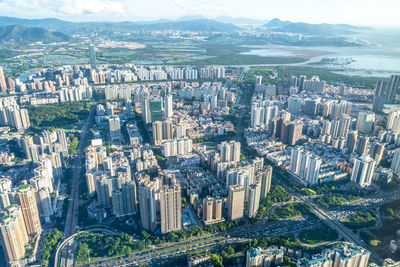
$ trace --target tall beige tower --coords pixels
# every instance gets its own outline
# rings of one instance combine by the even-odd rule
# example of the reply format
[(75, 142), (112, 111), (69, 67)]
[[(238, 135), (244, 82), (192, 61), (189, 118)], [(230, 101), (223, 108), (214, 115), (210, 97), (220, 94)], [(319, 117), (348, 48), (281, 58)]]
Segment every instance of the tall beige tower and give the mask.
[(261, 187), (259, 183), (254, 183), (256, 184), (252, 184), (249, 189), (249, 197), (248, 212), (248, 216), (249, 218), (253, 218), (257, 215), (258, 207), (259, 209), (260, 193), (261, 192), (260, 187)]
[(264, 171), (260, 174), (261, 190), (260, 195), (261, 193), (260, 200), (264, 200), (269, 192), (271, 187), (272, 175), (273, 170), (272, 166), (267, 166)]
[(0, 237), (2, 245), (8, 264), (12, 266), (25, 257), (25, 247), (28, 243), (29, 239), (27, 234), (23, 217), (21, 207), (17, 205), (9, 205), (1, 215), (0, 224)]
[(4, 75), (3, 68), (4, 67), (0, 66), (0, 89), (3, 93), (4, 92), (7, 90), (6, 80)]
[(240, 160), (240, 151), (241, 147), (240, 142), (232, 141), (228, 142), (223, 142), (219, 145), (219, 149), (221, 156), (222, 162), (231, 162), (229, 161), (239, 162)]
[(206, 223), (212, 221), (213, 219), (213, 207), (214, 199), (211, 197), (207, 197), (203, 199), (203, 219)]
[(245, 191), (244, 186), (236, 184), (238, 185), (233, 185), (229, 186), (228, 193), (228, 211), (230, 220), (242, 219), (241, 218), (243, 217), (244, 207)]
[(17, 195), (20, 203), (25, 224), (28, 235), (41, 233), (42, 230), (40, 221), (39, 216), (35, 194), (32, 188), (29, 184), (25, 184), (18, 187)]
[(181, 190), (179, 184), (174, 184), (176, 185), (162, 187), (160, 191), (160, 206), (161, 228), (161, 233), (167, 233), (173, 231), (180, 230), (182, 229), (181, 210)]
[(159, 200), (158, 197), (158, 187), (156, 182), (152, 181), (144, 181), (139, 184), (139, 195), (140, 215), (142, 227), (146, 230), (153, 232), (156, 230), (157, 222), (157, 204)]

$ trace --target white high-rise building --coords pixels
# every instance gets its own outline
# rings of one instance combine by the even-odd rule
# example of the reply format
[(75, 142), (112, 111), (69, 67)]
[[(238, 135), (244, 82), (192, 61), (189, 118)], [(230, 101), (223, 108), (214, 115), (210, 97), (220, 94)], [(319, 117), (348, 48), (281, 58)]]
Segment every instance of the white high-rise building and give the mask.
[(256, 76), (256, 85), (261, 85), (262, 83), (262, 76)]
[(260, 197), (261, 191), (261, 187), (259, 183), (255, 183), (257, 184), (252, 184), (249, 189), (249, 196), (248, 213), (247, 213), (249, 218), (254, 218), (257, 214), (257, 212), (259, 208)]
[(186, 124), (182, 124), (180, 125), (176, 125), (175, 128), (176, 138), (181, 138), (186, 137)]
[(400, 132), (400, 110), (396, 110), (398, 111), (394, 111), (389, 114), (386, 126), (387, 130), (392, 130), (396, 132)]
[(333, 135), (334, 138), (343, 137), (347, 137), (349, 130), (351, 122), (351, 118), (349, 115), (345, 114), (344, 114), (340, 116), (339, 121), (337, 132), (336, 131)]
[(163, 126), (161, 121), (157, 121), (152, 124), (153, 137), (153, 141), (156, 145), (160, 143), (163, 138), (163, 133), (162, 126)]
[(117, 140), (121, 141), (121, 131), (120, 120), (118, 116), (114, 115), (109, 117), (109, 127), (111, 140)]
[(399, 148), (395, 150), (392, 161), (391, 165), (391, 169), (392, 169), (394, 174), (399, 175), (400, 175), (400, 148)]
[(240, 152), (241, 146), (240, 142), (238, 142), (231, 140), (233, 141), (227, 142), (222, 142), (218, 147), (221, 157), (221, 161), (224, 162), (228, 162), (232, 161), (235, 162), (239, 162), (240, 160)]
[(320, 170), (322, 162), (321, 158), (315, 156), (311, 156), (310, 159), (309, 165), (307, 169), (306, 180), (310, 185), (314, 185), (318, 184), (319, 180), (318, 181), (319, 178)]
[(271, 103), (267, 101), (257, 101), (252, 104), (251, 113), (251, 127), (266, 126), (268, 125), (271, 120), (277, 116), (278, 116), (279, 111), (278, 106), (274, 105), (271, 105)]
[(301, 98), (291, 97), (289, 97), (288, 100), (288, 109), (289, 113), (294, 114), (300, 114), (301, 112), (301, 107), (302, 103)]
[(243, 216), (244, 208), (245, 194), (245, 190), (243, 186), (241, 185), (230, 185), (228, 189), (228, 211), (230, 220), (232, 220), (241, 219)]
[(192, 146), (192, 140), (190, 139), (178, 139), (180, 140), (176, 140), (165, 142), (163, 144), (163, 156), (166, 157), (174, 156), (179, 155), (184, 155), (192, 152), (193, 147)]
[(299, 167), (301, 154), (303, 151), (304, 150), (300, 147), (296, 147), (292, 149), (290, 160), (290, 169), (293, 173), (297, 174), (299, 170)]
[(358, 114), (356, 129), (363, 133), (369, 133), (372, 131), (373, 125), (375, 121), (375, 113), (371, 111), (360, 111)]
[(148, 124), (152, 122), (152, 119), (150, 105), (150, 99), (146, 98), (146, 100), (145, 98), (141, 104), (141, 109), (143, 120), (145, 124)]
[(159, 185), (156, 181), (149, 182), (151, 181), (146, 181), (139, 184), (139, 195), (140, 213), (140, 217), (142, 226), (145, 230), (153, 232), (156, 230), (157, 222), (157, 203), (159, 203), (159, 198), (158, 193), (159, 189)]
[(324, 81), (320, 81), (319, 77), (318, 76), (314, 76), (309, 80), (304, 80), (303, 84), (303, 88), (305, 91), (314, 93), (315, 92), (320, 93), (324, 91), (326, 84), (326, 82)]
[(96, 69), (96, 57), (95, 46), (93, 44), (89, 44), (90, 61), (91, 67), (92, 69)]
[(372, 178), (374, 173), (375, 166), (375, 162), (372, 158), (367, 155), (364, 155), (357, 159), (355, 159), (351, 180), (352, 181), (357, 184), (361, 187), (363, 187), (371, 185)]
[(319, 183), (319, 177), (322, 160), (320, 157), (316, 156), (309, 152), (304, 150), (300, 147), (297, 147), (292, 150), (291, 154), (290, 163), (290, 170), (293, 174), (297, 175), (300, 179), (309, 185), (315, 185)]
[(326, 102), (328, 103), (325, 110), (325, 107), (323, 111), (323, 116), (325, 117), (330, 116), (330, 118), (335, 120), (339, 118), (341, 114), (346, 114), (350, 115), (352, 107), (352, 103), (346, 101), (342, 101), (339, 103)]
[(169, 186), (164, 185), (160, 190), (160, 198), (159, 196), (160, 202), (160, 215), (161, 233), (167, 233), (173, 231), (182, 230), (181, 207), (181, 190), (178, 184), (173, 185)]
[(172, 117), (173, 115), (173, 101), (172, 96), (173, 95), (169, 94), (165, 97), (165, 117), (168, 118)]
[(1, 178), (0, 179), (0, 209), (3, 209), (10, 205), (10, 195), (12, 187), (12, 181), (7, 177), (3, 177)]

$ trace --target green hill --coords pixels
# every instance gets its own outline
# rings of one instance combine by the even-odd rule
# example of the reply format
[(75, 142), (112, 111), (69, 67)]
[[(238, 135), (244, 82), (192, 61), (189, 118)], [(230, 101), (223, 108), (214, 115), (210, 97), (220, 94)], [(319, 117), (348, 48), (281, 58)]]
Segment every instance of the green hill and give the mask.
[(30, 27), (39, 27), (47, 30), (60, 32), (71, 35), (74, 34), (89, 34), (95, 32), (105, 35), (116, 32), (130, 32), (143, 30), (147, 30), (151, 31), (156, 30), (176, 30), (185, 31), (208, 32), (230, 32), (241, 28), (231, 23), (226, 23), (208, 19), (189, 19), (170, 21), (141, 21), (134, 22), (130, 21), (112, 22), (70, 22), (51, 18), (43, 19), (25, 19), (1, 16), (0, 17), (0, 26), (22, 25), (26, 25)]
[(31, 27), (23, 25), (11, 25), (7, 26), (0, 27), (0, 42), (30, 43), (37, 42), (49, 43), (56, 42), (68, 41), (72, 38), (62, 33), (53, 31), (49, 31), (45, 29), (37, 27)]
[(310, 35), (340, 35), (351, 34), (365, 30), (369, 30), (372, 28), (366, 27), (356, 26), (344, 24), (329, 24), (325, 23), (321, 24), (312, 24), (300, 22), (283, 21), (276, 18), (263, 25), (268, 30), (279, 32), (286, 32), (303, 34)]

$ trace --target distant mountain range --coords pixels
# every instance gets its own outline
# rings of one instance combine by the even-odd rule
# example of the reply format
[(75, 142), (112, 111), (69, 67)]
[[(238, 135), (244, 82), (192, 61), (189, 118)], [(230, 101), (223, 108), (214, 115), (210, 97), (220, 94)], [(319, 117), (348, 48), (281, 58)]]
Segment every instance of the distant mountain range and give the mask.
[(205, 18), (201, 16), (191, 16), (173, 20), (146, 21), (134, 22), (129, 21), (117, 22), (70, 22), (52, 18), (40, 19), (26, 19), (11, 17), (0, 16), (0, 42), (14, 40), (17, 42), (32, 42), (41, 41), (46, 42), (65, 41), (70, 40), (70, 36), (78, 34), (90, 34), (95, 32), (101, 35), (110, 35), (116, 32), (128, 33), (135, 31), (155, 31), (174, 30), (200, 32), (224, 32), (228, 33), (239, 30), (243, 30), (244, 25), (252, 25), (257, 27), (261, 30), (279, 32), (297, 33), (308, 35), (318, 35), (322, 36), (351, 34), (370, 28), (341, 24), (311, 24), (299, 22), (282, 21), (277, 18), (265, 23), (265, 21), (245, 18), (218, 17), (213, 20)]
[(372, 28), (366, 27), (356, 26), (345, 24), (329, 24), (325, 23), (321, 24), (310, 24), (301, 22), (297, 22), (283, 21), (276, 18), (263, 25), (267, 30), (277, 32), (283, 32), (296, 33), (310, 35), (341, 35), (350, 34), (361, 31), (370, 29)]
[(9, 17), (0, 17), (0, 26), (7, 26), (19, 24), (35, 27), (41, 27), (48, 30), (57, 31), (67, 34), (73, 34), (97, 32), (99, 33), (120, 32), (128, 32), (144, 30), (178, 30), (185, 31), (208, 32), (230, 32), (241, 29), (240, 27), (230, 23), (225, 23), (213, 20), (207, 19), (178, 20), (174, 21), (139, 22), (132, 22), (128, 21), (120, 22), (70, 22), (51, 18), (47, 19), (24, 19)]
[(24, 25), (12, 25), (0, 27), (0, 42), (10, 42), (10, 41), (18, 43), (32, 43), (42, 41), (40, 42), (48, 43), (65, 41), (69, 41), (71, 39), (68, 35), (58, 32), (53, 31), (49, 31), (45, 29), (37, 27), (32, 27)]

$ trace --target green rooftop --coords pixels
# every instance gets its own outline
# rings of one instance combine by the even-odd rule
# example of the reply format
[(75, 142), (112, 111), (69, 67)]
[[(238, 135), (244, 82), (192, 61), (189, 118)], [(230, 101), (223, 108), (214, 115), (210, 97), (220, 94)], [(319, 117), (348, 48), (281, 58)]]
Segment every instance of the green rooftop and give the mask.
[(21, 190), (29, 188), (30, 185), (28, 184), (24, 184), (26, 185), (20, 185), (18, 188), (18, 190)]
[(6, 220), (11, 217), (7, 215), (4, 216), (0, 219), (5, 220)]
[(12, 205), (7, 206), (6, 209), (10, 209), (14, 207), (14, 205), (10, 204)]

